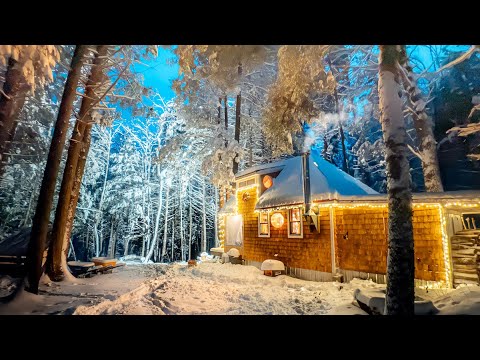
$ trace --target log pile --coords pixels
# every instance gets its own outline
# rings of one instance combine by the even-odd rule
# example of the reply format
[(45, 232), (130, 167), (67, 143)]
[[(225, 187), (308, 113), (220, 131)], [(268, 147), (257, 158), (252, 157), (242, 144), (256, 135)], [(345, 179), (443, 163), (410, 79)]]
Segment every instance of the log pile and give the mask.
[(451, 248), (453, 271), (454, 286), (457, 286), (461, 284), (480, 284), (480, 230), (464, 230), (458, 232), (453, 236), (451, 238)]

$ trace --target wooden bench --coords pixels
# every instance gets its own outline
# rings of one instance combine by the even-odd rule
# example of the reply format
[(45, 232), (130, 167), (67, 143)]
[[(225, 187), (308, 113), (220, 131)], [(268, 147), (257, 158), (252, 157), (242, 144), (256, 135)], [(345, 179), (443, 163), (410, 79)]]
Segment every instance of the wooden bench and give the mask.
[(97, 274), (107, 273), (111, 273), (114, 268), (125, 266), (125, 263), (117, 263), (114, 265), (96, 265), (92, 262), (72, 262), (74, 261), (68, 263), (73, 275), (79, 278), (88, 278), (93, 276)]

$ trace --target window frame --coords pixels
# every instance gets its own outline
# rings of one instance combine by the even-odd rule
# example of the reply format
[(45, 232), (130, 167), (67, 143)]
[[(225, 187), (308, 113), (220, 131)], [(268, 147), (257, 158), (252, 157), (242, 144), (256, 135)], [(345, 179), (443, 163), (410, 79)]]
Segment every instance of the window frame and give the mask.
[[(244, 227), (244, 216), (240, 214), (236, 215), (232, 215), (226, 216), (224, 220), (225, 222), (225, 237), (224, 242), (225, 246), (228, 246), (238, 248), (242, 248), (244, 245), (245, 240)], [(241, 234), (241, 243), (242, 244), (238, 245), (235, 243), (233, 244), (229, 243), (228, 226), (228, 218), (236, 216), (240, 216), (241, 222), (240, 228)]]
[[(237, 190), (241, 190), (245, 188), (247, 188), (251, 186), (258, 185), (258, 183), (257, 176), (255, 175), (251, 176), (249, 176), (236, 181), (236, 188)], [(243, 186), (239, 185), (241, 184), (244, 183), (244, 185)], [(252, 181), (253, 179), (253, 183)]]
[[(288, 238), (303, 238), (303, 219), (301, 207), (297, 207), (299, 208), (294, 208), (288, 209), (287, 213), (288, 223), (288, 227), (287, 232)], [(294, 222), (299, 222), (300, 224), (300, 234), (292, 234), (291, 231), (291, 223), (295, 221), (291, 221), (291, 211), (296, 210), (298, 209), (300, 213), (300, 220)]]
[[(260, 221), (262, 213), (260, 212), (258, 215), (258, 237), (269, 238), (271, 233), (270, 214), (270, 212), (266, 212), (267, 216), (267, 222), (265, 223), (264, 221), (263, 223)], [(261, 231), (261, 226), (262, 224), (267, 224), (268, 226), (268, 234), (262, 234)]]

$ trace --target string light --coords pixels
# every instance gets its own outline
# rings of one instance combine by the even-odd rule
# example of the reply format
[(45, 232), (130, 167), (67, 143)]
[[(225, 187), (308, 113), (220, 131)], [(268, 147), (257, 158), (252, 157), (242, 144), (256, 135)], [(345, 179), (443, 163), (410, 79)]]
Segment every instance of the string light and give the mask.
[(449, 287), (453, 285), (451, 281), (450, 253), (449, 240), (447, 232), (447, 223), (445, 213), (441, 205), (438, 204), (438, 208), (441, 222), (441, 229), (443, 249), (445, 269), (445, 276), (446, 282)]
[(443, 206), (448, 207), (463, 207), (468, 208), (479, 207), (480, 205), (480, 203), (473, 204), (471, 203), (463, 203), (456, 202), (452, 203), (447, 203)]
[(303, 210), (304, 206), (302, 205), (293, 205), (289, 206), (281, 206), (272, 208), (264, 209), (255, 209), (254, 211), (255, 213), (266, 212), (266, 213), (271, 212), (286, 210), (293, 209), (302, 208)]

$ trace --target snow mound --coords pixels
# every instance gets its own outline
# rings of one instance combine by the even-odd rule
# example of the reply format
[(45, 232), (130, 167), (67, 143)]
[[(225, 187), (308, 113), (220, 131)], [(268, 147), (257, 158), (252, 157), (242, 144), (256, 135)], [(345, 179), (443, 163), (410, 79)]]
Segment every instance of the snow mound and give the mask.
[(449, 315), (453, 314), (458, 315), (480, 315), (480, 286), (464, 286), (466, 287), (461, 287), (454, 290), (445, 295), (438, 298), (434, 301), (434, 305), (440, 310), (439, 315)]
[(267, 260), (266, 260), (262, 263), (261, 268), (262, 271), (269, 270), (276, 270), (281, 271), (286, 270), (282, 261), (269, 259)]
[(239, 253), (238, 249), (233, 248), (231, 249), (226, 253), (230, 256), (237, 258), (240, 256), (240, 251)]

